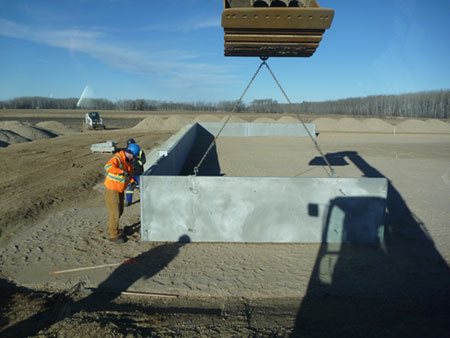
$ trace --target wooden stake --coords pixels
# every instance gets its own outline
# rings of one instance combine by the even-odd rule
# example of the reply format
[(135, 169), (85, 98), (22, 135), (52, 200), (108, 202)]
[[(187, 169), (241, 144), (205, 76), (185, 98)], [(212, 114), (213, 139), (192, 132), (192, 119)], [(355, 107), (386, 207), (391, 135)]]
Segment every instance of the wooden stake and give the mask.
[(107, 267), (116, 266), (123, 264), (132, 264), (139, 265), (139, 263), (134, 259), (129, 259), (131, 260), (126, 260), (121, 263), (106, 264), (102, 265), (88, 267), (78, 268), (66, 270), (56, 270), (49, 274), (58, 274), (71, 272), (82, 271), (92, 269)]
[(95, 266), (79, 268), (64, 270), (56, 270), (51, 273), (52, 274), (59, 274), (71, 272), (81, 271), (100, 268), (106, 267), (117, 266), (122, 264), (124, 263), (115, 263), (113, 264), (107, 264)]
[(123, 291), (122, 290), (121, 295), (125, 295), (142, 296), (154, 297), (173, 298), (177, 298), (178, 296), (179, 295), (171, 294), (153, 293), (134, 292), (128, 291)]
[(87, 290), (89, 290), (93, 292), (108, 293), (120, 293), (120, 295), (141, 296), (153, 297), (172, 298), (177, 298), (180, 296), (175, 294), (155, 293), (146, 292), (126, 291), (116, 291), (118, 292), (111, 290), (112, 291), (95, 288), (87, 288)]

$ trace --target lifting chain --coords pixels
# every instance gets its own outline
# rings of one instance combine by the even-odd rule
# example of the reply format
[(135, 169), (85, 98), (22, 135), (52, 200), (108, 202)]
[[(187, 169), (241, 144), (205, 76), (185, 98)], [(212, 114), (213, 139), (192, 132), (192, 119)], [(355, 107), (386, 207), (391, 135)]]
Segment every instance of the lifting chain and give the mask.
[[(319, 153), (324, 161), (327, 165), (330, 171), (331, 172), (327, 173), (329, 177), (334, 177), (335, 173), (334, 169), (333, 168), (326, 157), (323, 153), (318, 143), (312, 135), (298, 112), (297, 111), (297, 116), (299, 120), (302, 124), (304, 128), (314, 144), (316, 149)], [(267, 63), (266, 63), (264, 59), (263, 62), (275, 81), (285, 97), (290, 106), (292, 103), (279, 82), (272, 71)]]
[(233, 114), (241, 103), (243, 98), (254, 80), (265, 62), (263, 61), (259, 66), (252, 78), (236, 103), (233, 108), (230, 114), (224, 122), (222, 126), (216, 135), (207, 149), (205, 153), (199, 162), (194, 168), (193, 170), (194, 172), (194, 176), (197, 176), (200, 167), (204, 161), (210, 151), (216, 143), (216, 141), (220, 134), (223, 130), (228, 122), (231, 118)]
[[(292, 103), (284, 90), (272, 71), (269, 66), (266, 62), (269, 57), (259, 57), (262, 61), (255, 73), (233, 108), (230, 114), (224, 122), (222, 126), (207, 149), (205, 153), (199, 162), (194, 168), (194, 176), (197, 176), (200, 167), (211, 150), (216, 143), (216, 141), (237, 108), (241, 103), (243, 98), (256, 77), (263, 65), (265, 65), (280, 89), (289, 104), (292, 105)], [(329, 177), (334, 177), (335, 172), (325, 155), (323, 153), (318, 143), (311, 134), (311, 133), (302, 119), (299, 112), (297, 114), (298, 118), (301, 123), (314, 144), (317, 150), (327, 165), (330, 171), (331, 172), (327, 173)]]

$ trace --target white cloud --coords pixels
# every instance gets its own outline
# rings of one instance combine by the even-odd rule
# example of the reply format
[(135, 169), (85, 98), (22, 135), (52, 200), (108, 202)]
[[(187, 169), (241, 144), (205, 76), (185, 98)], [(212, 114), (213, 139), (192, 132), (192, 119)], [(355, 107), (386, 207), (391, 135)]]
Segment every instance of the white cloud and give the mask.
[(216, 18), (212, 18), (208, 20), (202, 20), (202, 19), (196, 22), (187, 24), (186, 26), (192, 30), (194, 30), (208, 28), (215, 27), (213, 28), (221, 27), (221, 24), (220, 19)]
[(175, 32), (180, 32), (187, 33), (198, 30), (202, 29), (213, 28), (220, 28), (221, 26), (220, 18), (212, 17), (207, 19), (203, 17), (197, 17), (185, 22), (173, 24), (163, 24), (153, 25), (142, 28), (142, 30), (154, 31)]
[(152, 51), (152, 53), (146, 53), (140, 50), (133, 49), (120, 43), (110, 42), (110, 37), (102, 31), (94, 30), (71, 29), (51, 30), (36, 28), (18, 24), (6, 19), (0, 19), (0, 35), (8, 37), (26, 40), (50, 46), (68, 49), (72, 52), (82, 52), (119, 70), (140, 74), (165, 77), (164, 84), (179, 84), (181, 80), (186, 85), (218, 85), (232, 81), (228, 67), (209, 64), (191, 62), (198, 56), (194, 53), (179, 50), (165, 51)]

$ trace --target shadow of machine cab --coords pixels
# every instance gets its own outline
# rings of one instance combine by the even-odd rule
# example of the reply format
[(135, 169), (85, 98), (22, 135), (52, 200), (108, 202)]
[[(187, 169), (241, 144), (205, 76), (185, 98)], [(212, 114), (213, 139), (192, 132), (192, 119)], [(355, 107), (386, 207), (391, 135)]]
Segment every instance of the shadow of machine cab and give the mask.
[(311, 57), (318, 47), (324, 33), (331, 25), (334, 15), (334, 9), (321, 8), (316, 0), (224, 0), (224, 9), (222, 13), (222, 26), (224, 30), (225, 47), (224, 56), (283, 57)]
[(83, 130), (87, 129), (92, 130), (102, 130), (106, 129), (106, 127), (103, 121), (98, 112), (89, 112), (85, 114), (85, 117), (83, 123)]

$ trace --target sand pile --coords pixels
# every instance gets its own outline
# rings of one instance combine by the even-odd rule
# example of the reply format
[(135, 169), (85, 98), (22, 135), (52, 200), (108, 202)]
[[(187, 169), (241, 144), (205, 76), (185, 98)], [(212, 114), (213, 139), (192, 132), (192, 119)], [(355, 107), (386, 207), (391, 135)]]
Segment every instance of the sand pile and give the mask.
[(162, 130), (173, 131), (177, 131), (182, 128), (186, 125), (191, 123), (191, 118), (186, 116), (180, 115), (173, 115), (168, 118), (168, 119), (164, 120), (162, 126)]
[(444, 134), (450, 133), (450, 123), (435, 119), (429, 119), (425, 121), (420, 120), (416, 119), (408, 119), (397, 124), (396, 129), (396, 133), (446, 133)]
[(422, 133), (426, 132), (427, 126), (426, 122), (420, 120), (414, 119), (410, 119), (401, 122), (397, 124), (396, 128), (396, 132), (399, 133)]
[[(362, 121), (352, 118), (342, 118), (338, 120), (331, 118), (317, 118), (312, 123), (316, 123), (316, 127), (319, 132), (329, 131), (344, 132), (361, 132), (384, 133), (393, 133), (395, 125), (377, 118), (367, 118)], [(450, 124), (441, 120), (431, 119), (424, 121), (416, 119), (408, 119), (397, 124), (395, 128), (396, 133), (450, 133)]]
[(48, 130), (43, 129), (36, 127), (29, 123), (24, 123), (16, 121), (0, 121), (0, 129), (7, 130), (5, 131), (10, 131), (31, 141), (41, 139), (45, 139), (52, 138), (58, 136), (58, 135)]
[[(247, 121), (241, 118), (236, 116), (232, 116), (228, 122), (229, 123), (247, 123)], [(221, 122), (225, 122), (228, 117), (229, 116), (224, 116), (226, 117), (222, 118)]]
[(36, 126), (40, 128), (40, 129), (44, 129), (52, 132), (58, 135), (62, 135), (81, 132), (73, 128), (67, 126), (60, 122), (54, 121), (44, 121), (36, 124)]
[(358, 120), (353, 118), (342, 118), (338, 120), (338, 125), (339, 131), (348, 132), (360, 132), (365, 131), (365, 129), (361, 121)]
[(408, 119), (397, 124), (396, 128), (396, 132), (399, 133), (450, 133), (450, 124), (441, 120), (431, 119), (424, 121), (416, 119)]
[(154, 130), (160, 130), (162, 127), (163, 123), (163, 119), (157, 116), (152, 116), (147, 118), (146, 118), (133, 127), (133, 129), (137, 129)]
[(276, 122), (281, 123), (300, 123), (300, 121), (296, 118), (289, 116), (284, 116), (277, 120), (279, 121)]
[(203, 122), (221, 122), (221, 120), (219, 117), (211, 115), (198, 115), (192, 122), (192, 123)]
[(365, 131), (381, 133), (392, 133), (393, 131), (393, 125), (390, 124), (380, 119), (376, 118), (366, 118), (362, 123), (364, 127)]
[(450, 133), (450, 123), (435, 119), (429, 119), (425, 121), (429, 130), (432, 130), (437, 133)]
[(6, 147), (13, 144), (31, 141), (31, 140), (9, 130), (6, 130), (0, 129), (0, 147)]
[(276, 121), (274, 119), (270, 118), (266, 118), (262, 117), (264, 118), (258, 118), (251, 122), (256, 123), (275, 123)]
[(316, 128), (319, 132), (328, 131), (337, 131), (339, 130), (338, 121), (334, 119), (330, 118), (319, 118), (312, 121), (316, 124)]
[[(322, 117), (311, 121), (316, 124), (316, 130), (319, 132), (352, 132), (387, 133), (392, 134), (394, 130), (394, 124), (390, 123), (378, 118), (367, 118), (362, 120), (346, 117), (338, 119), (332, 118)], [(212, 115), (199, 115), (193, 119), (191, 117), (183, 115), (173, 115), (168, 118), (163, 118), (156, 116), (152, 116), (145, 119), (133, 128), (137, 129), (171, 131), (177, 131), (189, 124), (199, 122), (208, 122), (223, 123), (228, 119), (229, 115), (222, 118)], [(401, 122), (396, 125), (396, 133), (450, 133), (450, 123), (435, 119), (431, 119), (424, 121), (416, 119), (409, 119)], [(283, 116), (277, 120), (272, 118), (264, 117), (257, 118), (251, 123), (301, 123), (298, 119), (292, 116)], [(41, 122), (39, 126), (59, 134), (63, 134), (67, 133), (60, 127), (49, 124), (57, 122)], [(247, 121), (238, 116), (234, 115), (228, 121), (228, 123), (247, 123)], [(7, 138), (4, 135), (3, 139)]]

